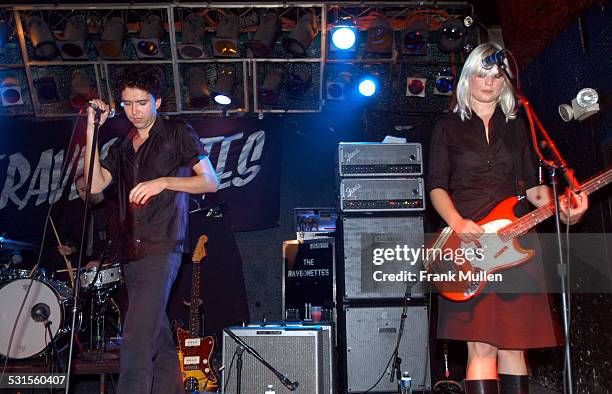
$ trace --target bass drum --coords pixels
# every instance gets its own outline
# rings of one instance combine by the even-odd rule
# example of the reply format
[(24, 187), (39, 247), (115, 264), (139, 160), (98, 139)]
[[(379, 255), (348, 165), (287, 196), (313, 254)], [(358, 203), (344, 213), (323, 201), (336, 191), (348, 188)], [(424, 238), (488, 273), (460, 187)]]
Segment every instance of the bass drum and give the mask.
[[(67, 331), (64, 327), (69, 322), (67, 318), (70, 309), (68, 305), (72, 300), (72, 290), (62, 282), (56, 281), (42, 281), (38, 279), (22, 278), (9, 281), (0, 288), (0, 321), (4, 327), (0, 331), (0, 355), (13, 359), (23, 359), (33, 357), (43, 353), (50, 343), (49, 335), (44, 322), (39, 322), (32, 317), (33, 311), (37, 308), (48, 311), (48, 320), (52, 323), (50, 327), (51, 333), (55, 340)], [(26, 301), (20, 315), (19, 311), (27, 292), (30, 287)], [(15, 333), (11, 341), (11, 332)]]

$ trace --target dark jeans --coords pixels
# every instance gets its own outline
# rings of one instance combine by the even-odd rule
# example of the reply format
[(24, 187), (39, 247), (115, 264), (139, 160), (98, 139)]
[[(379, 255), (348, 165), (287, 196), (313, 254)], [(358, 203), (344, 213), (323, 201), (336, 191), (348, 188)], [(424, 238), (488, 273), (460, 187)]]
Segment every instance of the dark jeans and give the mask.
[(126, 315), (120, 357), (120, 374), (117, 393), (122, 394), (144, 394), (157, 393), (162, 394), (184, 393), (181, 382), (178, 358), (176, 349), (166, 313), (166, 308), (171, 288), (177, 274), (181, 261), (181, 255), (177, 253), (168, 253), (159, 255), (149, 256), (137, 261), (133, 261), (123, 266), (123, 275), (128, 295), (129, 305)]

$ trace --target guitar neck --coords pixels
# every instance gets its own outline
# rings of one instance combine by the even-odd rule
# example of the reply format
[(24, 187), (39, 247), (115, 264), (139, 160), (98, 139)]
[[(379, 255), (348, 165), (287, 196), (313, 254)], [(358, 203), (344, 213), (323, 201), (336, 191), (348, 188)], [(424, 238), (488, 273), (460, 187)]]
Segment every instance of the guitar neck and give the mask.
[[(550, 202), (534, 210), (513, 222), (499, 231), (499, 233), (502, 239), (507, 240), (511, 239), (529, 230), (555, 214), (555, 208), (554, 201), (550, 201)], [(612, 182), (612, 169), (611, 169), (585, 182), (582, 186), (582, 191), (588, 195), (594, 192), (604, 186)]]
[(199, 336), (200, 328), (199, 310), (200, 294), (200, 263), (195, 261), (192, 265), (192, 277), (191, 292), (190, 315), (189, 332), (191, 336), (195, 337)]

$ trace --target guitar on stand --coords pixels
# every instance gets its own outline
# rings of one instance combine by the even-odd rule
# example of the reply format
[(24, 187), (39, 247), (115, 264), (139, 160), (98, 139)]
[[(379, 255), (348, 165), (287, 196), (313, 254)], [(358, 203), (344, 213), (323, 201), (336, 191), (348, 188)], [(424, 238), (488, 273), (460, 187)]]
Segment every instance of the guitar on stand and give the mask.
[(205, 246), (208, 240), (207, 235), (200, 235), (192, 257), (192, 274), (191, 299), (189, 304), (190, 312), (189, 332), (177, 327), (178, 349), (178, 354), (182, 377), (185, 390), (189, 391), (210, 390), (217, 390), (218, 378), (211, 366), (210, 361), (214, 348), (214, 340), (212, 336), (202, 337), (199, 336), (200, 327), (199, 308), (201, 303), (200, 296), (200, 262), (207, 254)]

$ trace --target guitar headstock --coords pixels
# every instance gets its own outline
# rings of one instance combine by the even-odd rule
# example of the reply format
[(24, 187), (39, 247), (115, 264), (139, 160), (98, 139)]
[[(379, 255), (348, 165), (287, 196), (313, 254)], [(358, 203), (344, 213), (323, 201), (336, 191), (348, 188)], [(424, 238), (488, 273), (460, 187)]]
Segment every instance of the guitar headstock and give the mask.
[(207, 256), (206, 248), (206, 244), (208, 240), (208, 237), (204, 234), (202, 234), (199, 238), (196, 246), (193, 253), (192, 260), (193, 263), (200, 263), (203, 258)]

